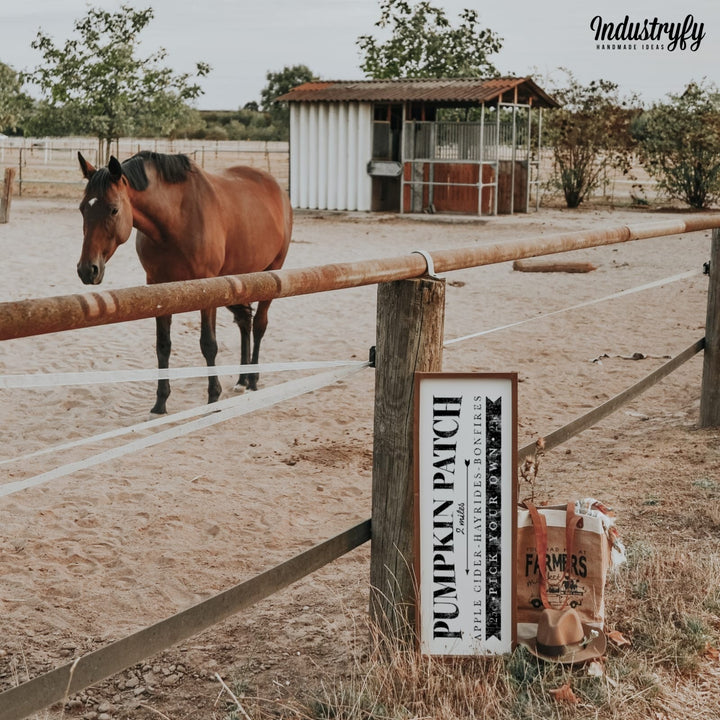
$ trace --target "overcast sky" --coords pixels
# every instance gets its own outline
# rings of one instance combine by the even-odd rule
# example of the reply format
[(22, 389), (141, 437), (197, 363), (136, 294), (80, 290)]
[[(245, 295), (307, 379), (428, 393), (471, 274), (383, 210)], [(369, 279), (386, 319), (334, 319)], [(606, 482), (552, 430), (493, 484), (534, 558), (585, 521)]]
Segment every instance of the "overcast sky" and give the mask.
[[(558, 67), (569, 67), (581, 82), (602, 78), (618, 82), (625, 94), (640, 93), (646, 101), (661, 99), (669, 92), (681, 92), (690, 80), (708, 79), (720, 85), (720, 0), (692, 0), (682, 11), (680, 3), (663, 0), (599, 0), (593, 4), (571, 0), (493, 0), (430, 0), (433, 5), (444, 8), (454, 25), (462, 8), (478, 9), (482, 23), (504, 38), (503, 49), (492, 59), (501, 72), (508, 75), (555, 74)], [(143, 55), (162, 45), (168, 52), (166, 64), (177, 71), (192, 71), (197, 60), (210, 63), (213, 72), (201, 82), (205, 92), (197, 104), (200, 109), (235, 109), (259, 97), (269, 71), (278, 71), (289, 65), (304, 64), (323, 79), (362, 79), (356, 39), (365, 33), (383, 37), (374, 24), (379, 17), (379, 0), (124, 0), (137, 9), (153, 6), (156, 15), (143, 34)], [(40, 28), (60, 45), (72, 34), (73, 21), (85, 15), (90, 5), (115, 10), (123, 3), (99, 0), (88, 4), (80, 0), (3, 0), (0, 10), (0, 60), (17, 70), (31, 69), (40, 62), (40, 55), (29, 46)], [(686, 49), (668, 50), (668, 36), (659, 39), (664, 49), (643, 49), (641, 40), (631, 49), (598, 48), (590, 22), (599, 14), (603, 22), (621, 23), (627, 14), (631, 22), (684, 23), (690, 14), (698, 25), (702, 22), (704, 35), (695, 52), (689, 48), (692, 41), (688, 33)]]

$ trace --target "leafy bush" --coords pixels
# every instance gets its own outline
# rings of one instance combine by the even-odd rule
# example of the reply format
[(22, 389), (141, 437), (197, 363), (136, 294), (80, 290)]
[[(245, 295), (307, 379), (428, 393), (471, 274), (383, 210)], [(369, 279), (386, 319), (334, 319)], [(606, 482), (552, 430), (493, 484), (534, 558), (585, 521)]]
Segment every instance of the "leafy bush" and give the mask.
[(630, 122), (637, 111), (632, 110), (619, 96), (617, 84), (604, 80), (592, 81), (586, 86), (581, 85), (569, 71), (565, 71), (567, 76), (567, 84), (563, 87), (554, 89), (551, 93), (563, 106), (550, 111), (544, 132), (544, 142), (553, 148), (554, 168), (552, 183), (562, 191), (568, 208), (577, 208), (592, 191), (600, 185), (608, 169), (619, 170), (624, 174), (629, 173), (634, 142), (629, 131)]
[(21, 76), (12, 68), (0, 61), (0, 132), (7, 130), (13, 133), (27, 116), (32, 106), (32, 99), (21, 90), (22, 84)]
[(192, 132), (193, 139), (247, 141), (264, 141), (287, 140), (290, 129), (275, 122), (270, 113), (245, 108), (236, 112), (228, 111), (199, 111), (204, 126)]
[(219, 125), (211, 125), (202, 133), (202, 137), (209, 140), (215, 140), (220, 141), (227, 140), (229, 137), (227, 130), (223, 126)]
[(656, 104), (633, 122), (632, 132), (639, 144), (639, 156), (642, 163), (670, 198), (681, 200), (694, 208), (706, 208), (720, 198), (720, 97), (715, 87), (692, 83), (682, 95), (669, 95), (669, 102)]

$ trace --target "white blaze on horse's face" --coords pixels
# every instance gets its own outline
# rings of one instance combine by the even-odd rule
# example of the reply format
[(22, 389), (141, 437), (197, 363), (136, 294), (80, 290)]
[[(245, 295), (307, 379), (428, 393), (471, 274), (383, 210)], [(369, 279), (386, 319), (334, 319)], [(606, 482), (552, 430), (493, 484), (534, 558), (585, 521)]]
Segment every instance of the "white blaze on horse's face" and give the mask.
[(83, 216), (83, 231), (84, 239), (80, 260), (77, 266), (78, 275), (84, 284), (99, 284), (103, 279), (105, 264), (114, 253), (118, 246), (128, 240), (132, 229), (132, 209), (127, 192), (127, 180), (122, 174), (122, 169), (116, 158), (112, 158), (108, 167), (97, 171), (79, 155), (80, 163), (84, 175), (88, 180), (85, 195), (80, 205), (80, 210)]

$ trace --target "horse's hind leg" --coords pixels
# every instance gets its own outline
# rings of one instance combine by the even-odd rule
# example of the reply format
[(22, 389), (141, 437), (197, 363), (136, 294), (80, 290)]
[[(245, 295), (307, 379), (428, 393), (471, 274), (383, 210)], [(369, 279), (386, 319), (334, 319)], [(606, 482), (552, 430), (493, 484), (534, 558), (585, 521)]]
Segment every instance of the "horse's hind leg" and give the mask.
[[(252, 364), (258, 364), (259, 360), (259, 353), (261, 341), (265, 333), (268, 323), (268, 312), (271, 301), (259, 301), (253, 322), (252, 328), (253, 332), (253, 349), (251, 361)], [(259, 377), (259, 373), (252, 373), (247, 376), (248, 380), (247, 387), (251, 390), (257, 390), (257, 385)]]
[[(250, 335), (252, 324), (252, 309), (250, 305), (234, 305), (227, 308), (233, 313), (235, 322), (239, 327), (241, 338), (241, 365), (247, 365), (250, 361)], [(248, 386), (248, 374), (242, 373), (239, 377), (236, 388), (240, 388)]]
[[(215, 366), (215, 360), (218, 348), (216, 338), (215, 326), (216, 322), (216, 308), (201, 310), (201, 328), (200, 347), (208, 367)], [(212, 403), (217, 401), (221, 394), (222, 390), (221, 384), (217, 376), (208, 376), (208, 403)]]
[[(171, 350), (171, 337), (170, 332), (172, 317), (171, 315), (156, 317), (156, 351), (158, 364), (158, 368), (165, 369), (169, 367), (169, 361)], [(164, 414), (167, 412), (166, 407), (166, 402), (170, 392), (170, 384), (168, 379), (159, 379), (157, 389), (156, 402), (151, 411), (152, 414)]]

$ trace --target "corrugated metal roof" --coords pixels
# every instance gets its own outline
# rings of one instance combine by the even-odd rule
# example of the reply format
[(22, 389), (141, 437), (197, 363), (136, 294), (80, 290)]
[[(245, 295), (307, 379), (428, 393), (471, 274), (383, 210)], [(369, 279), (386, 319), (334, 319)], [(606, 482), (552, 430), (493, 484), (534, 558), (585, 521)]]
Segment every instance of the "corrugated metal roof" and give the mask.
[(541, 89), (531, 78), (505, 78), (489, 79), (473, 78), (454, 78), (446, 79), (424, 78), (392, 80), (330, 81), (317, 81), (305, 83), (278, 97), (276, 101), (297, 102), (342, 102), (359, 101), (374, 102), (483, 103), (489, 103), (510, 92), (514, 98), (516, 88), (519, 102), (524, 103), (531, 101), (534, 106), (549, 107), (559, 107), (558, 103)]

